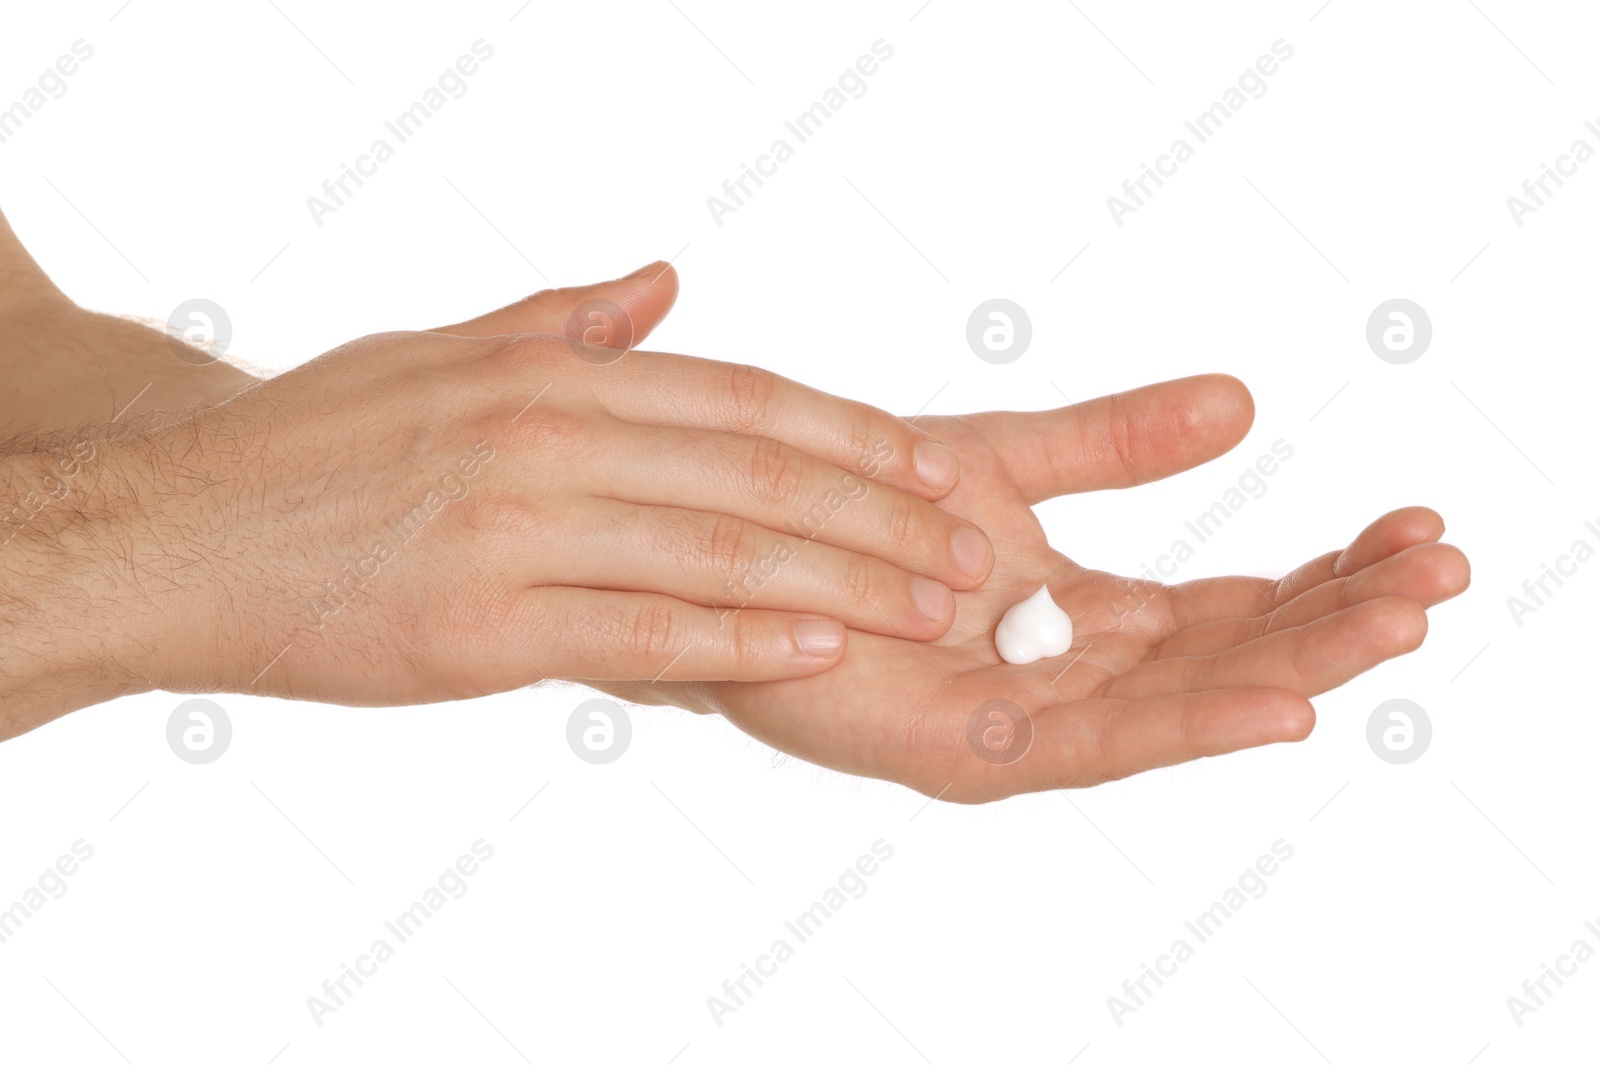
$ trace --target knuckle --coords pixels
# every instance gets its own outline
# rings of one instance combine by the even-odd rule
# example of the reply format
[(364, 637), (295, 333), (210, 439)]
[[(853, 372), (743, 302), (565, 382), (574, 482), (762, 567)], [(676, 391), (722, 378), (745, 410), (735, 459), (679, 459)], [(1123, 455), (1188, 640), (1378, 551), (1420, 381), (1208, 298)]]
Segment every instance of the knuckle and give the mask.
[(735, 431), (748, 432), (766, 424), (770, 415), (778, 381), (776, 374), (761, 368), (742, 364), (728, 367), (725, 385), (727, 400), (726, 419)]
[[(452, 518), (480, 542), (492, 536), (515, 536), (524, 515), (523, 506), (500, 499), (485, 497), (492, 495), (483, 491), (473, 492), (469, 490), (450, 509)], [(414, 507), (407, 513), (415, 514)]]
[(699, 530), (694, 546), (695, 560), (701, 567), (726, 576), (738, 575), (749, 569), (753, 563), (748, 530), (743, 521), (726, 515), (716, 515)]
[(440, 606), (439, 615), (445, 624), (424, 624), (424, 638), (433, 641), (430, 657), (447, 664), (448, 668), (465, 667), (472, 671), (478, 664), (493, 662), (504, 656), (507, 640), (515, 641), (519, 646), (541, 646), (549, 640), (536, 613), (519, 609), (517, 591), (507, 582), (493, 582), (473, 596), (444, 601)]
[(470, 527), (481, 534), (479, 540), (484, 545), (499, 545), (500, 549), (521, 553), (525, 544), (536, 543), (552, 535), (551, 513), (545, 510), (535, 499), (483, 493), (477, 496), (469, 495), (464, 502), (468, 505), (462, 516)]
[(1114, 457), (1129, 478), (1144, 479), (1133, 457), (1136, 435), (1133, 419), (1122, 396), (1118, 394), (1109, 397), (1109, 412), (1105, 429), (1108, 446), (1113, 449)]
[(518, 451), (553, 450), (568, 453), (585, 454), (594, 442), (594, 430), (587, 419), (580, 415), (538, 402), (530, 403), (538, 389), (528, 388), (525, 396), (519, 391), (496, 411), (486, 430), (492, 430), (497, 434), (509, 430), (516, 440)]
[(1340, 579), (1337, 586), (1335, 610), (1342, 610), (1356, 603), (1360, 587), (1360, 575)]
[(846, 560), (840, 575), (840, 582), (845, 593), (854, 601), (872, 603), (874, 590), (877, 582), (873, 562), (865, 556), (851, 554)]
[(547, 333), (521, 333), (488, 338), (486, 342), (491, 345), (491, 355), (510, 370), (519, 371), (548, 364), (554, 354), (559, 338)]
[(670, 605), (662, 600), (649, 598), (624, 615), (617, 636), (623, 652), (632, 659), (649, 660), (678, 653), (683, 648), (674, 646), (680, 635), (680, 626)]
[(846, 425), (848, 453), (860, 468), (867, 468), (873, 460), (879, 441), (883, 439), (885, 434), (881, 432), (875, 416), (876, 412), (870, 407), (861, 406), (852, 409)]
[(890, 504), (885, 523), (884, 532), (887, 543), (896, 550), (905, 550), (925, 541), (921, 518), (922, 513), (915, 498), (902, 493), (891, 493)]
[(772, 658), (760, 627), (742, 616), (737, 616), (733, 626), (728, 650), (734, 664), (742, 670), (752, 670)]
[(804, 471), (789, 448), (778, 441), (763, 437), (756, 438), (751, 449), (749, 476), (751, 490), (759, 501), (772, 506), (792, 506), (798, 501), (804, 477)]
[(1096, 734), (1090, 739), (1096, 753), (1088, 772), (1089, 779), (1096, 784), (1122, 779), (1133, 774), (1137, 770), (1126, 763), (1127, 753), (1125, 746), (1118, 738), (1130, 727), (1126, 722), (1127, 712), (1125, 702), (1109, 713)]

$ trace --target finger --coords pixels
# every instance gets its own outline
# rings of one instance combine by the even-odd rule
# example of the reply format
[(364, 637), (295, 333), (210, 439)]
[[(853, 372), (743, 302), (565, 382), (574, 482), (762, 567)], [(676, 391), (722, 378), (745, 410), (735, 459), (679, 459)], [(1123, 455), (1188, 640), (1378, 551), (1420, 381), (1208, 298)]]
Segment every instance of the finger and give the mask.
[(1077, 703), (1045, 711), (1041, 718), (1040, 737), (1048, 743), (1057, 735), (1079, 747), (1092, 739), (1094, 756), (1082, 760), (1093, 776), (1082, 785), (1123, 778), (1136, 773), (1267, 744), (1305, 739), (1315, 723), (1315, 712), (1307, 699), (1291, 691), (1267, 688), (1232, 688), (1128, 700), (1091, 700), (1085, 713)]
[(545, 333), (560, 334), (585, 343), (628, 349), (643, 341), (673, 307), (678, 291), (677, 273), (669, 263), (657, 261), (618, 279), (590, 285), (540, 291), (512, 304), (467, 321), (433, 330), (463, 336), (481, 337), (523, 333)]
[(589, 378), (595, 395), (615, 417), (637, 423), (704, 428), (775, 439), (833, 464), (931, 500), (946, 496), (960, 477), (955, 451), (900, 418), (863, 403), (842, 399), (789, 380), (761, 368), (645, 351), (635, 351)]
[(1428, 626), (1425, 609), (1408, 598), (1387, 597), (1358, 604), (1300, 627), (1273, 633), (1215, 655), (1157, 659), (1118, 678), (1108, 687), (1108, 694), (1127, 698), (1235, 687), (1281, 687), (1308, 697), (1333, 689), (1388, 659), (1413, 651), (1422, 644)]
[(964, 591), (979, 586), (993, 567), (994, 552), (986, 536), (973, 525), (916, 496), (887, 485), (873, 483), (782, 442), (768, 438), (643, 425), (605, 445), (605, 481), (592, 490), (628, 502), (729, 514), (773, 529), (877, 558)]
[(940, 794), (951, 801), (985, 801), (1018, 793), (1093, 786), (1157, 768), (1273, 743), (1302, 740), (1315, 724), (1315, 713), (1307, 698), (1284, 690), (1240, 688), (1129, 699), (1119, 698), (1089, 699), (1051, 706), (1032, 714), (1030, 745), (1013, 761), (1005, 764), (968, 766), (973, 776)]
[(1430, 607), (1462, 593), (1470, 581), (1470, 566), (1464, 554), (1452, 545), (1432, 543), (1416, 545), (1347, 576), (1330, 580), (1265, 613), (1252, 617), (1225, 618), (1199, 624), (1177, 634), (1158, 649), (1157, 658), (1213, 654), (1271, 633), (1306, 624), (1359, 603), (1391, 596), (1400, 596)]
[(850, 628), (915, 640), (932, 640), (946, 633), (955, 615), (955, 596), (945, 584), (901, 570), (881, 560), (781, 533), (726, 514), (595, 500), (594, 519), (581, 528), (585, 550), (561, 563), (562, 584), (611, 590), (653, 592), (726, 611), (756, 607), (762, 610), (822, 614), (842, 621)]
[(1123, 709), (1102, 723), (1101, 766), (1108, 780), (1196, 759), (1274, 743), (1304, 740), (1315, 725), (1315, 712), (1308, 699), (1292, 691), (1269, 688), (1232, 688), (1137, 700), (1123, 704)]
[(533, 659), (543, 675), (570, 680), (717, 681), (769, 681), (810, 676), (835, 666), (843, 655), (847, 637), (844, 626), (834, 619), (761, 610), (717, 611), (658, 594), (602, 591), (569, 587), (546, 587), (531, 590), (519, 607), (510, 632), (526, 633)]
[(1308, 590), (1332, 580), (1348, 576), (1415, 545), (1438, 541), (1444, 530), (1442, 518), (1435, 512), (1426, 507), (1409, 507), (1387, 513), (1365, 528), (1346, 549), (1323, 556), (1301, 567), (1275, 583), (1271, 595), (1273, 607), (1288, 602)]
[(1165, 382), (1083, 402), (1071, 396), (1067, 407), (1037, 413), (997, 412), (975, 415), (967, 419), (987, 440), (1011, 479), (1030, 504), (1069, 493), (1124, 487), (1150, 482), (1191, 468), (1227, 452), (1242, 439), (1253, 421), (1254, 409), (1250, 393), (1238, 379), (1225, 375), (1204, 375)]
[(1337, 578), (1347, 576), (1416, 545), (1436, 542), (1444, 532), (1443, 518), (1427, 507), (1413, 506), (1389, 512), (1368, 525), (1347, 548), (1322, 555), (1280, 579), (1229, 577), (1188, 582), (1170, 589), (1175, 623), (1184, 628), (1212, 619), (1253, 617), (1290, 601), (1310, 589)]
[[(1332, 575), (1339, 577), (1349, 575), (1414, 545), (1439, 541), (1445, 530), (1443, 519), (1438, 513), (1427, 507), (1413, 506), (1391, 511), (1370, 524), (1334, 561)], [(1302, 587), (1318, 582), (1312, 574), (1303, 582)], [(1291, 588), (1285, 594), (1298, 594), (1299, 589)]]

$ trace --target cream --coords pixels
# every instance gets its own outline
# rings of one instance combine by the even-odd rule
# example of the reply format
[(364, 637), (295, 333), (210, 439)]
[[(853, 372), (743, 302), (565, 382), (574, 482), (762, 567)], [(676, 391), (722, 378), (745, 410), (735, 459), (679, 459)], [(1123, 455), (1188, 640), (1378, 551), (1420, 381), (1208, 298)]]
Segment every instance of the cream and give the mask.
[(1056, 605), (1046, 586), (1042, 586), (1034, 595), (1010, 608), (1002, 618), (996, 630), (995, 643), (1000, 656), (1008, 663), (1022, 665), (1063, 654), (1072, 646), (1073, 628), (1071, 618)]

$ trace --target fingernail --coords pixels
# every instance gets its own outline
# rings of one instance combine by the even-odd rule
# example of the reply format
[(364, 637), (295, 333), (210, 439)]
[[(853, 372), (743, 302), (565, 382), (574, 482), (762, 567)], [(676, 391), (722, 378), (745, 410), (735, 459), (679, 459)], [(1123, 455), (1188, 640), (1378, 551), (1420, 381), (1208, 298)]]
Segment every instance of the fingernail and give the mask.
[(968, 576), (976, 579), (985, 577), (992, 563), (993, 551), (985, 535), (977, 530), (969, 527), (960, 527), (952, 534), (951, 543), (952, 553), (959, 568)]
[(954, 606), (953, 593), (945, 584), (926, 578), (917, 577), (912, 580), (912, 596), (919, 611), (926, 617), (932, 620), (941, 622), (950, 617)]
[(618, 280), (633, 280), (645, 277), (649, 275), (653, 277), (662, 273), (668, 264), (660, 260), (655, 260), (624, 276)]
[(827, 619), (805, 619), (795, 622), (794, 629), (796, 642), (802, 651), (816, 657), (834, 657), (846, 641), (844, 627), (838, 622)]
[(941, 490), (949, 488), (956, 482), (959, 472), (959, 465), (955, 453), (948, 446), (932, 441), (919, 441), (914, 448), (914, 464), (919, 478), (932, 489)]

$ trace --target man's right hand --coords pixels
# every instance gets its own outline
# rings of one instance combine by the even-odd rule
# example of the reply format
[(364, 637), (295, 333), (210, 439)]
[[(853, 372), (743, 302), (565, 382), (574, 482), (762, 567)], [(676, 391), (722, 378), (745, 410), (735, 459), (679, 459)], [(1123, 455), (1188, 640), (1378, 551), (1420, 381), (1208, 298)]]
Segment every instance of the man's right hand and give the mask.
[[(26, 522), (29, 551), (65, 551), (77, 563), (46, 566), (77, 591), (84, 624), (97, 628), (128, 685), (176, 690), (241, 690), (343, 703), (404, 704), (468, 697), (542, 680), (761, 680), (812, 675), (840, 661), (847, 627), (921, 641), (941, 637), (955, 616), (952, 589), (970, 590), (987, 578), (994, 552), (978, 528), (934, 505), (958, 478), (953, 452), (900, 419), (751, 368), (656, 353), (604, 351), (548, 333), (497, 335), (515, 309), (453, 328), (459, 332), (389, 333), (360, 339), (167, 429), (98, 442), (65, 496)], [(12, 457), (14, 490), (45, 475), (53, 458), (38, 454)]]

